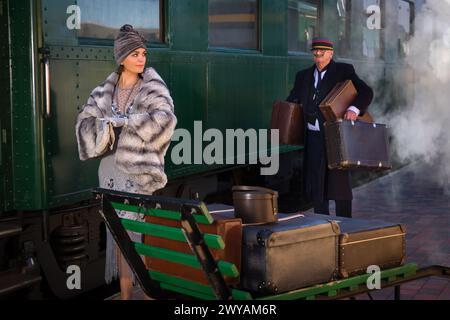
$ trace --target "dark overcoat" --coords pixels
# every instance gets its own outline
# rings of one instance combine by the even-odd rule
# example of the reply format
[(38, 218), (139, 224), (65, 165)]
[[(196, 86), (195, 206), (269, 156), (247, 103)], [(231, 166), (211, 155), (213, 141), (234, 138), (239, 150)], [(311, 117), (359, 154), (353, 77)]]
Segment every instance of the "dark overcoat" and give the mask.
[[(350, 175), (350, 171), (338, 170), (329, 170), (327, 165), (324, 126), (325, 120), (320, 111), (318, 113), (321, 139), (321, 146), (316, 146), (324, 149), (323, 153), (325, 156), (321, 159), (317, 159), (315, 164), (322, 173), (318, 182), (320, 191), (318, 196), (320, 200), (352, 200), (352, 193)], [(318, 101), (322, 101), (337, 84), (346, 80), (352, 80), (358, 94), (352, 105), (358, 108), (361, 112), (360, 116), (364, 115), (373, 99), (373, 90), (362, 80), (357, 75), (354, 68), (351, 64), (342, 63), (338, 63), (332, 60), (328, 66), (321, 85)], [(312, 97), (314, 93), (314, 71), (317, 66), (313, 66), (297, 73), (294, 86), (287, 100), (288, 101), (298, 103), (305, 107), (312, 102)], [(304, 178), (303, 191), (310, 190), (310, 186), (311, 182)], [(308, 166), (304, 160), (303, 171), (303, 177), (307, 177)], [(306, 143), (308, 139), (305, 138), (305, 155), (309, 152), (310, 146)], [(304, 118), (305, 137), (307, 137), (308, 132), (306, 118)], [(305, 197), (310, 200), (313, 200), (313, 195), (306, 193)]]

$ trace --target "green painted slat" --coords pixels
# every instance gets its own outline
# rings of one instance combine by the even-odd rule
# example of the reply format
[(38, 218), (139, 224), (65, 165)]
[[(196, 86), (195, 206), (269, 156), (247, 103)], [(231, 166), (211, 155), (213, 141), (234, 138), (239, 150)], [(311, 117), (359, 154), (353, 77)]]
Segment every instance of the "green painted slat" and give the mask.
[[(155, 209), (153, 208), (146, 210), (144, 208), (137, 206), (119, 203), (115, 202), (110, 202), (114, 209), (123, 211), (134, 212), (146, 215), (151, 216), (170, 219), (170, 220), (174, 220), (181, 221), (181, 213), (179, 212), (172, 211), (160, 209)], [(213, 224), (214, 220), (206, 208), (205, 216), (195, 214), (193, 215), (197, 223), (204, 224)]]
[(194, 217), (197, 223), (204, 224), (208, 225), (213, 223), (214, 221), (215, 220), (211, 219), (208, 217), (200, 215), (194, 215)]
[(388, 282), (393, 282), (397, 280), (397, 277), (395, 276), (391, 276), (393, 277), (388, 277)]
[(381, 278), (384, 279), (388, 278), (392, 276), (396, 276), (411, 275), (416, 273), (418, 268), (417, 264), (413, 263), (412, 263), (399, 267), (390, 269), (382, 271), (381, 274)]
[(250, 293), (245, 291), (234, 289), (232, 291), (232, 295), (235, 300), (253, 300), (253, 299)]
[[(131, 220), (126, 219), (122, 219), (122, 224), (126, 230), (140, 233), (177, 241), (187, 243), (187, 241), (182, 230), (183, 229), (178, 228), (165, 226), (154, 224)], [(212, 234), (203, 234), (205, 242), (209, 248), (218, 249), (225, 249), (225, 244), (223, 240), (220, 236)]]
[(135, 243), (135, 247), (138, 253), (143, 255), (173, 262), (178, 263), (192, 267), (196, 268), (200, 268), (200, 264), (194, 256), (186, 254), (164, 249), (150, 246), (139, 243)]
[(217, 265), (222, 273), (222, 274), (233, 277), (237, 277), (239, 276), (239, 272), (235, 265), (231, 263), (223, 261), (218, 261)]
[(160, 209), (156, 209), (150, 208), (152, 209), (148, 209), (145, 213), (146, 215), (151, 216), (163, 218), (167, 218), (173, 220), (181, 220), (181, 213), (179, 212), (172, 211)]
[(216, 249), (221, 249), (219, 250), (225, 249), (225, 243), (222, 238), (221, 236), (212, 234), (203, 234), (204, 240), (208, 247)]
[(196, 291), (205, 294), (210, 295), (214, 295), (213, 290), (209, 286), (201, 284), (197, 282), (190, 281), (182, 278), (173, 276), (159, 272), (150, 270), (149, 273), (152, 279), (169, 284), (185, 288), (189, 290)]
[[(195, 256), (170, 250), (150, 246), (140, 243), (135, 243), (135, 248), (139, 254), (173, 262), (193, 267), (193, 268), (200, 269), (202, 268), (200, 264)], [(218, 261), (218, 266), (221, 273), (226, 276), (235, 277), (239, 276), (239, 272), (234, 264), (228, 262), (222, 261)]]
[(122, 224), (126, 230), (148, 235), (184, 242), (186, 241), (185, 237), (181, 229), (148, 223), (126, 219), (121, 219)]
[(337, 296), (338, 292), (337, 290), (331, 290), (328, 292), (328, 296), (331, 297)]
[(205, 300), (217, 300), (215, 296), (208, 295), (201, 293), (176, 286), (172, 285), (163, 282), (160, 284), (161, 288), (183, 294), (191, 296), (197, 298)]
[[(211, 296), (214, 296), (214, 293), (211, 287), (206, 285), (184, 279), (155, 271), (148, 271), (152, 279), (168, 284), (194, 291)], [(249, 292), (233, 289), (231, 291), (234, 299), (239, 300), (251, 300), (252, 298)]]
[[(306, 288), (285, 293), (278, 295), (269, 296), (260, 298), (257, 300), (292, 300), (313, 298), (315, 296), (324, 294), (333, 296), (335, 292), (341, 289), (346, 289), (366, 284), (367, 279), (372, 275), (368, 274), (366, 275), (362, 275), (338, 281)], [(381, 279), (387, 279), (394, 276), (400, 276), (413, 275), (417, 270), (417, 264), (409, 264), (404, 266), (386, 270), (381, 272)]]
[(352, 285), (354, 286), (350, 286), (350, 291), (356, 291), (360, 288), (359, 287), (358, 285)]

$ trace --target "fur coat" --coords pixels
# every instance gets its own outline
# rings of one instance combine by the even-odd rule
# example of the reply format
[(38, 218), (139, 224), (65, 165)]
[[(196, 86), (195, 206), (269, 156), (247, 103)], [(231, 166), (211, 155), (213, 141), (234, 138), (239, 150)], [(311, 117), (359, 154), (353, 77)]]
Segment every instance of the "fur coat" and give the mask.
[[(170, 143), (177, 121), (174, 111), (174, 105), (168, 89), (165, 83), (156, 71), (152, 68), (147, 68), (144, 72), (141, 87), (132, 103), (133, 109), (130, 113), (127, 124), (122, 129), (118, 139), (117, 149), (115, 153), (115, 160), (117, 168), (127, 174), (131, 175), (143, 191), (151, 193), (166, 186), (167, 179), (164, 169), (164, 158)], [(93, 90), (87, 102), (83, 107), (77, 118), (76, 127), (76, 134), (78, 145), (79, 156), (82, 161), (101, 156), (96, 145), (99, 141), (98, 136), (103, 135), (102, 128), (98, 126), (98, 119), (112, 117), (112, 98), (114, 87), (118, 81), (118, 75), (115, 71), (100, 85)]]

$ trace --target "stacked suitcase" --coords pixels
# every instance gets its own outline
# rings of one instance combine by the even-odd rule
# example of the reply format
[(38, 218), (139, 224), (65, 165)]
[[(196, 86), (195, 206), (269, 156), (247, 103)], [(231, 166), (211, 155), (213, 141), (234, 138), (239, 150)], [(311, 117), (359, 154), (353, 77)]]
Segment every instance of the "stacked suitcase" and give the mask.
[(243, 226), (242, 267), (240, 287), (244, 289), (263, 294), (271, 294), (285, 292), (335, 280), (366, 273), (369, 266), (376, 265), (382, 270), (402, 265), (405, 259), (406, 252), (405, 237), (406, 233), (404, 225), (379, 221), (371, 221), (312, 214), (306, 214), (297, 218), (289, 219), (289, 215), (279, 214), (279, 218), (289, 220), (263, 225)]
[[(278, 214), (278, 222), (262, 224), (242, 224), (241, 219), (235, 219), (233, 207), (223, 206), (209, 206), (215, 221), (213, 225), (199, 225), (203, 232), (221, 234), (226, 244), (225, 250), (211, 250), (215, 258), (232, 262), (240, 269), (240, 279), (225, 278), (227, 283), (252, 292), (257, 295), (277, 294), (366, 273), (367, 266), (376, 265), (383, 269), (399, 266), (403, 264), (405, 259), (405, 227), (401, 224), (336, 217), (313, 214), (292, 215)], [(207, 284), (208, 280), (201, 270), (154, 259), (147, 259), (147, 267), (152, 270), (160, 271), (186, 279)], [(145, 236), (145, 243), (155, 246), (172, 249), (186, 253), (192, 252), (188, 245), (156, 237)], [(159, 224), (154, 216), (148, 220)], [(178, 226), (178, 221), (172, 221), (173, 227)]]
[(242, 250), (242, 267), (240, 287), (244, 289), (263, 294), (275, 294), (330, 281), (335, 278), (338, 265), (338, 244), (339, 228), (337, 223), (314, 217), (301, 217), (269, 224), (257, 225), (244, 225), (243, 229)]
[[(396, 267), (404, 264), (406, 255), (406, 230), (405, 225), (374, 220), (368, 220), (354, 219), (339, 217), (329, 217), (325, 216), (325, 219), (331, 219), (339, 225), (341, 234), (339, 236), (339, 276), (342, 278), (366, 273), (368, 266), (376, 265), (382, 269), (386, 269)], [(324, 215), (307, 214), (306, 217), (314, 217), (318, 219), (324, 219)]]

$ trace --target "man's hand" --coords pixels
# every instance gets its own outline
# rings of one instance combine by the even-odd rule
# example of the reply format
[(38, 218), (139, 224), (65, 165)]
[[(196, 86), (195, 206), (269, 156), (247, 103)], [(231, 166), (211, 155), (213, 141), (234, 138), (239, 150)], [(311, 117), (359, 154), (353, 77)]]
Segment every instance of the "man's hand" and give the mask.
[(354, 112), (349, 110), (349, 112), (348, 110), (344, 116), (344, 119), (347, 120), (356, 121), (358, 119), (358, 115)]

